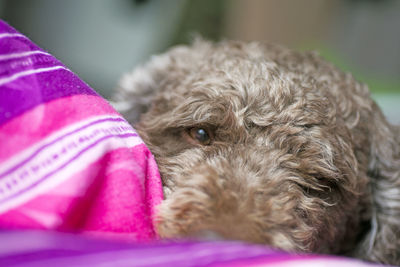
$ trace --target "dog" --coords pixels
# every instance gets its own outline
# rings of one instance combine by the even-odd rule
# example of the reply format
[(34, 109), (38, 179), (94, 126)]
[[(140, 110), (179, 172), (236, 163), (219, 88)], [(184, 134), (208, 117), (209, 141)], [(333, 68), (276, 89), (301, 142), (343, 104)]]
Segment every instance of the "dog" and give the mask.
[(123, 76), (114, 99), (118, 108), (138, 132), (154, 155), (162, 177), (165, 199), (159, 207), (156, 225), (158, 233), (164, 238), (197, 237), (210, 232), (222, 238), (263, 244), (287, 251), (337, 254), (357, 257), (365, 260), (389, 264), (400, 264), (400, 129), (387, 121), (376, 103), (372, 100), (367, 86), (323, 59), (314, 52), (297, 52), (278, 45), (254, 42), (224, 41), (217, 43), (197, 39), (190, 45), (175, 46), (166, 53), (154, 57), (146, 64)]

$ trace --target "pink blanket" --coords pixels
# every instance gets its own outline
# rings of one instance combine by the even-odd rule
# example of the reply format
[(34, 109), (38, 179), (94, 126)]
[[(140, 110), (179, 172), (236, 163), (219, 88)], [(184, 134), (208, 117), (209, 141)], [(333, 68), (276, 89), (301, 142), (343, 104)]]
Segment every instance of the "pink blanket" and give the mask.
[(162, 190), (159, 173), (154, 159), (145, 145), (135, 131), (113, 108), (59, 61), (35, 45), (26, 37), (16, 31), (0, 20), (0, 228), (21, 229), (28, 228), (80, 232), (104, 235), (115, 235), (135, 240), (150, 240), (156, 238), (152, 222), (156, 205), (162, 200)]

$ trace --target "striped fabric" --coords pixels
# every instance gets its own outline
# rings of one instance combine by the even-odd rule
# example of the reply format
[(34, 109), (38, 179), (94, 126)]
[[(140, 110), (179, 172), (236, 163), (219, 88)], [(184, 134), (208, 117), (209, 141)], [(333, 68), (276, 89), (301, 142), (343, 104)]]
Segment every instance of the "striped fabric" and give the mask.
[(156, 238), (152, 222), (156, 206), (162, 199), (161, 183), (157, 167), (152, 156), (135, 131), (113, 108), (59, 61), (32, 43), (28, 38), (14, 30), (4, 22), (0, 22), (0, 227), (10, 229), (47, 229), (89, 233), (99, 235), (114, 235), (135, 240), (151, 240)]

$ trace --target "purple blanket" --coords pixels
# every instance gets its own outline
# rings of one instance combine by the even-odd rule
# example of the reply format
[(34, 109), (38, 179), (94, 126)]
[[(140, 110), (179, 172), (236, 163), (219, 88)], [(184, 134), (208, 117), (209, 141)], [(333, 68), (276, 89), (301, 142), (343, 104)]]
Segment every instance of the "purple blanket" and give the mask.
[(359, 261), (325, 256), (307, 255), (292, 255), (264, 248), (265, 247), (234, 242), (163, 242), (143, 244), (114, 243), (98, 240), (92, 240), (74, 235), (69, 235), (47, 232), (5, 232), (0, 234), (1, 241), (7, 240), (7, 244), (0, 242), (0, 266), (7, 266), (11, 267), (20, 266), (28, 267), (45, 266), (55, 266), (59, 267), (70, 266), (147, 266), (160, 267), (171, 266), (175, 267), (192, 266), (217, 266), (221, 267), (228, 266), (234, 267), (255, 266), (278, 266), (282, 267), (297, 266), (353, 267), (372, 266)]

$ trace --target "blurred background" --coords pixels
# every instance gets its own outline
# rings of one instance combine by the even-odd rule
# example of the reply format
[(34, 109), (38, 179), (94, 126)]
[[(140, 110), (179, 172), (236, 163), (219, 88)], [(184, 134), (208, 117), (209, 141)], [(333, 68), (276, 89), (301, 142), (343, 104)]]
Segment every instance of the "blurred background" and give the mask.
[(174, 44), (190, 42), (192, 35), (198, 33), (207, 39), (216, 40), (227, 39), (258, 40), (282, 43), (295, 49), (308, 50), (317, 50), (323, 56), (344, 70), (352, 72), (356, 78), (368, 84), (374, 97), (392, 122), (400, 124), (400, 0), (167, 0), (0, 0), (0, 17), (25, 34), (40, 46), (54, 55), (102, 95), (109, 98), (121, 74), (144, 62), (153, 54), (162, 52)]

